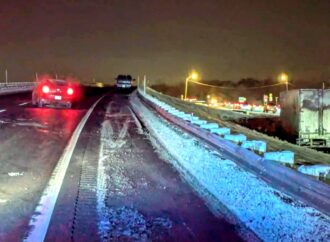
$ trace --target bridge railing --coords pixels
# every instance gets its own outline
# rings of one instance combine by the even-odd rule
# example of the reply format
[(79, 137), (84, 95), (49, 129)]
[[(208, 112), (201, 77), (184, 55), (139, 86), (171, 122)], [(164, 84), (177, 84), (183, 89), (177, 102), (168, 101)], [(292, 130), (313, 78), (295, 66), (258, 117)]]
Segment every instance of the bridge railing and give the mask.
[(0, 82), (0, 88), (9, 88), (14, 87), (31, 86), (35, 86), (37, 82), (6, 82), (8, 83), (4, 82)]
[(33, 87), (38, 83), (36, 82), (3, 82), (1, 83), (0, 81), (0, 94), (5, 94), (21, 92), (25, 91), (29, 91), (33, 89)]

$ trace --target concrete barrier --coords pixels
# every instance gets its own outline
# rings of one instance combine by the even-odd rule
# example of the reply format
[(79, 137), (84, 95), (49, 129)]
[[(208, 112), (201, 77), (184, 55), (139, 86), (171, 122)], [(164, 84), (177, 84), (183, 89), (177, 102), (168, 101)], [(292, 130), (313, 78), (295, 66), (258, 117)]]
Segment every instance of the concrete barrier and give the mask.
[(191, 120), (191, 123), (196, 125), (200, 125), (207, 124), (207, 121), (206, 120), (202, 120), (198, 119), (196, 120)]
[(204, 124), (200, 125), (201, 128), (209, 130), (217, 128), (219, 128), (219, 125), (215, 123), (206, 123), (208, 124)]
[(267, 159), (272, 160), (283, 163), (288, 164), (294, 164), (294, 152), (290, 151), (278, 151), (276, 152), (268, 152), (264, 153), (264, 158)]
[(217, 134), (221, 136), (227, 135), (231, 133), (230, 129), (228, 128), (222, 127), (218, 127), (220, 128), (215, 128), (210, 130), (211, 133)]
[(247, 140), (247, 137), (245, 135), (241, 134), (226, 134), (225, 136), (224, 134), (224, 139), (231, 141), (237, 144), (241, 143)]
[(261, 153), (265, 153), (267, 148), (267, 143), (265, 141), (257, 140), (249, 140), (242, 142), (241, 147), (255, 151)]
[(319, 177), (327, 177), (328, 174), (330, 174), (330, 166), (328, 165), (309, 165), (311, 166), (304, 165), (300, 165), (297, 170), (300, 172), (305, 174), (314, 176)]

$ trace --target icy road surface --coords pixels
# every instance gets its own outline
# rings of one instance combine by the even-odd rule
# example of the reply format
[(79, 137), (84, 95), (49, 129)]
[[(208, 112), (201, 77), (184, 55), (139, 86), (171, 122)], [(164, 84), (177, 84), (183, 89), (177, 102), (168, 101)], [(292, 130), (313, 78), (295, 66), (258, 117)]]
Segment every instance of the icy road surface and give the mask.
[(142, 130), (138, 121), (130, 109), (127, 96), (119, 94), (109, 94), (96, 107), (81, 134), (71, 160), (52, 218), (45, 241), (181, 241), (240, 241), (238, 226), (232, 224), (221, 217), (215, 216), (210, 210), (206, 204), (168, 161), (160, 157), (153, 147), (149, 139), (149, 135)]
[(199, 182), (193, 184), (196, 190), (202, 190), (206, 189), (209, 193), (216, 197), (219, 203), (223, 204), (233, 213), (249, 228), (257, 234), (262, 240), (269, 241), (306, 241), (310, 240), (321, 241), (330, 241), (330, 218), (316, 210), (290, 198), (284, 194), (270, 187), (263, 181), (251, 174), (241, 169), (232, 161), (227, 159), (220, 154), (208, 149), (205, 145), (195, 138), (170, 124), (155, 113), (143, 105), (136, 95), (132, 95), (131, 102), (136, 111), (143, 114), (143, 121), (151, 133), (174, 158), (171, 163), (186, 176), (189, 181), (192, 177)]

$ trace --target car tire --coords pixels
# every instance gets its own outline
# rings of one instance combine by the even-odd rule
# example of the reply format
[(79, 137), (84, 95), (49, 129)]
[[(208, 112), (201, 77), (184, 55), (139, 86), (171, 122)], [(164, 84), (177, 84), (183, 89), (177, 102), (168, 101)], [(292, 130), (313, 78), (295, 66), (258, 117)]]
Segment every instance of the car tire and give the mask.
[(37, 102), (35, 97), (34, 96), (33, 94), (32, 99), (32, 106), (37, 106)]
[(38, 102), (38, 107), (41, 108), (45, 105), (43, 103), (40, 99)]

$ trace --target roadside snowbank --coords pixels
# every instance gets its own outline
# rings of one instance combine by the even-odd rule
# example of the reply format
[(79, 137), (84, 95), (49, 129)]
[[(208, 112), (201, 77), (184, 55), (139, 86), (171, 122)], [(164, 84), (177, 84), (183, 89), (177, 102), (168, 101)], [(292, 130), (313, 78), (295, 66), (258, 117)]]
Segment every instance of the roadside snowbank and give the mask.
[(151, 133), (177, 161), (172, 163), (178, 169), (185, 169), (190, 174), (198, 180), (200, 186), (205, 189), (214, 196), (223, 204), (250, 229), (259, 236), (262, 240), (269, 241), (304, 241), (309, 240), (326, 241), (330, 241), (330, 218), (316, 210), (292, 199), (286, 195), (270, 187), (263, 181), (251, 174), (243, 170), (232, 161), (223, 158), (217, 153), (206, 148), (205, 145), (195, 138), (175, 127), (144, 106), (135, 94), (131, 96), (131, 103), (135, 111), (143, 113), (143, 122)]

